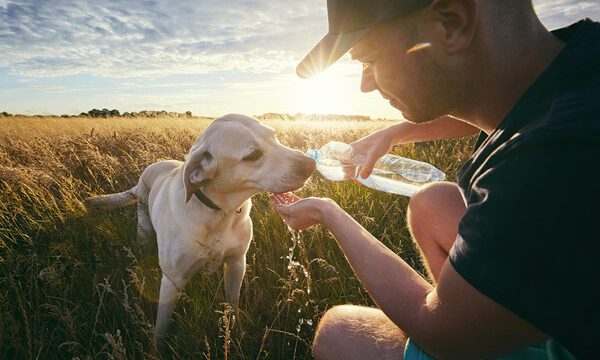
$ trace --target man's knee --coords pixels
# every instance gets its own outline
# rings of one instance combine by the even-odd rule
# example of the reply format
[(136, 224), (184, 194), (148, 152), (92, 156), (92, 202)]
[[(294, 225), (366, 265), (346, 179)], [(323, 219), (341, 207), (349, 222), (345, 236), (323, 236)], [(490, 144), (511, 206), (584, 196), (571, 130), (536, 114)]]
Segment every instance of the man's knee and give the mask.
[(408, 208), (409, 212), (415, 215), (420, 215), (430, 213), (436, 210), (440, 205), (440, 200), (450, 196), (455, 197), (455, 195), (458, 191), (456, 184), (445, 182), (437, 182), (429, 185), (416, 192), (409, 200)]
[(324, 314), (319, 323), (316, 331), (312, 346), (313, 352), (313, 356), (317, 359), (325, 359), (332, 358), (339, 347), (347, 336), (346, 335), (349, 330), (349, 314), (351, 306), (347, 305), (340, 305), (330, 309)]
[(367, 307), (350, 305), (341, 305), (333, 308), (326, 312), (319, 323), (313, 343), (313, 354), (316, 359), (337, 359), (342, 358), (346, 359), (385, 358), (401, 358), (406, 338), (404, 334), (381, 310)]
[(437, 182), (429, 185), (417, 192), (411, 197), (408, 205), (407, 220), (410, 228), (419, 227), (424, 224), (429, 225), (438, 217), (453, 216), (458, 212), (463, 211), (464, 205), (460, 192), (456, 184), (448, 182)]

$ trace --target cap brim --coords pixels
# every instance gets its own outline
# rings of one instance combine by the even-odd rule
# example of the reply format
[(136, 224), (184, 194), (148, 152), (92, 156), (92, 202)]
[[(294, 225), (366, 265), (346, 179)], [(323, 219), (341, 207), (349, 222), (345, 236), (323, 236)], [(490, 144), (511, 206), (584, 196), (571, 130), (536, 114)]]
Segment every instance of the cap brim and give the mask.
[(297, 75), (302, 78), (309, 78), (324, 70), (333, 64), (338, 60), (356, 44), (365, 34), (371, 30), (371, 27), (352, 32), (337, 34), (327, 33), (317, 44), (302, 60), (296, 68)]

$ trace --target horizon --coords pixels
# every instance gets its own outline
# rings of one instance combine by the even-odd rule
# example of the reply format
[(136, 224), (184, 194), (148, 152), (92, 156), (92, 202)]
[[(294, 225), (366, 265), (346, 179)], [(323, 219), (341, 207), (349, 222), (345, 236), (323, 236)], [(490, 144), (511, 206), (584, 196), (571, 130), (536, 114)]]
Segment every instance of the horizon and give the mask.
[[(12, 113), (5, 111), (0, 111), (0, 118), (15, 118), (19, 117), (36, 118), (69, 118), (86, 117), (102, 119), (119, 118), (137, 118), (142, 119), (166, 117), (192, 118), (215, 119), (219, 117), (234, 113), (228, 113), (214, 116), (188, 111), (175, 112), (177, 111), (167, 112), (166, 110), (144, 109), (138, 111), (124, 112), (117, 109), (111, 109), (107, 108), (99, 109), (96, 108), (76, 114), (35, 114)], [(340, 120), (377, 121), (391, 121), (395, 119), (356, 114), (320, 113), (308, 113), (304, 112), (290, 113), (266, 112), (255, 114), (241, 114), (256, 118), (260, 120), (264, 119), (273, 120), (307, 120), (311, 121), (316, 120), (336, 121)], [(117, 110), (116, 114), (112, 113)]]
[[(298, 79), (295, 73), (297, 63), (327, 31), (326, 6), (323, 0), (272, 2), (261, 0), (230, 2), (227, 7), (216, 1), (206, 0), (196, 3), (182, 1), (175, 4), (113, 2), (101, 5), (89, 0), (77, 2), (61, 1), (31, 2), (0, 0), (0, 112), (28, 115), (76, 115), (94, 109), (118, 109), (121, 113), (147, 110), (183, 113), (190, 110), (194, 115), (214, 117), (228, 113), (331, 114), (368, 116), (372, 118), (401, 119), (401, 114), (376, 93), (360, 93), (360, 66), (346, 55), (334, 66), (311, 80)], [(544, 25), (551, 30), (565, 26), (586, 17), (600, 19), (600, 5), (593, 1), (559, 0), (546, 1), (534, 0), (534, 6)]]

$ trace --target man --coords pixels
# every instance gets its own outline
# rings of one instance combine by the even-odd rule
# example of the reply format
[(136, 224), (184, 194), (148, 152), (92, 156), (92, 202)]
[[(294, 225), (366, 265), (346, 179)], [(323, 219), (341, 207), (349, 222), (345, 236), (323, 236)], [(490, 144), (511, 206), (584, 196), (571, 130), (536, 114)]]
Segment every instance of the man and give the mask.
[(591, 175), (600, 155), (600, 25), (588, 19), (550, 34), (540, 23), (529, 0), (328, 0), (329, 32), (298, 66), (297, 73), (304, 78), (326, 68), (347, 52), (364, 64), (361, 91), (378, 91), (409, 120), (372, 134), (352, 144), (356, 153), (365, 155), (360, 176), (368, 177), (377, 158), (388, 152), (393, 144), (457, 137), (481, 132), (476, 151), (458, 173), (458, 183), (441, 183), (427, 187), (410, 198), (408, 224), (424, 255), (435, 284), (428, 283), (394, 253), (379, 242), (330, 199), (316, 198), (301, 199), (291, 194), (273, 198), (275, 209), (293, 229), (301, 229), (320, 223), (331, 231), (356, 274), (380, 309), (346, 305), (332, 308), (322, 317), (312, 346), (316, 359), (448, 358), (465, 359), (494, 358), (594, 358), (600, 323), (599, 271), (593, 262), (600, 251), (598, 211), (600, 192), (593, 185), (598, 182)]

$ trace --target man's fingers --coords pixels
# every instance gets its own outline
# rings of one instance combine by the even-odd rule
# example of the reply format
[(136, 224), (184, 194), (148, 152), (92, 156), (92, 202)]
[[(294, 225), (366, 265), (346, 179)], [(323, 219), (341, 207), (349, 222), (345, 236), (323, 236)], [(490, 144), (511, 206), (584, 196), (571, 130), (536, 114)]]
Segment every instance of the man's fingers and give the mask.
[(362, 166), (360, 169), (360, 174), (359, 174), (361, 178), (365, 179), (369, 177), (373, 170), (373, 165), (369, 165), (365, 166)]
[(275, 206), (275, 210), (285, 219), (289, 214), (289, 207), (288, 205), (284, 205), (280, 204)]
[(373, 155), (374, 154), (369, 154), (363, 162), (359, 173), (360, 177), (364, 179), (368, 178), (371, 174), (373, 170), (375, 164), (378, 159), (379, 158)]
[(284, 206), (284, 204), (282, 200), (276, 196), (275, 195), (271, 195), (270, 198), (270, 202), (272, 210), (283, 216), (285, 211), (284, 209), (282, 213), (282, 209)]
[(289, 205), (279, 196), (275, 194), (274, 194), (270, 196), (270, 201), (272, 209), (279, 214), (286, 220), (287, 220), (287, 215), (289, 215), (289, 208), (288, 210)]

